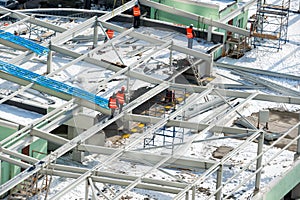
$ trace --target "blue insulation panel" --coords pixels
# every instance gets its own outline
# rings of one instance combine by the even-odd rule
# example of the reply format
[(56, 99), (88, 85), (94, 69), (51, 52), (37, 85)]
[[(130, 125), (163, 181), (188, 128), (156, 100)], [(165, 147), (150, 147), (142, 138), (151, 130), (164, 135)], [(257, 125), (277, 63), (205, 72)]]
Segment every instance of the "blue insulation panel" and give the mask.
[(87, 100), (98, 105), (103, 108), (108, 109), (108, 100), (94, 94), (78, 88), (74, 87), (68, 85), (63, 83), (35, 73), (25, 69), (16, 66), (2, 61), (0, 61), (0, 70), (10, 74), (17, 77), (37, 84), (53, 90), (71, 95), (75, 97), (76, 97)]
[(0, 38), (24, 47), (36, 53), (40, 56), (47, 55), (49, 51), (49, 49), (43, 46), (26, 39), (23, 38), (2, 30), (0, 30)]

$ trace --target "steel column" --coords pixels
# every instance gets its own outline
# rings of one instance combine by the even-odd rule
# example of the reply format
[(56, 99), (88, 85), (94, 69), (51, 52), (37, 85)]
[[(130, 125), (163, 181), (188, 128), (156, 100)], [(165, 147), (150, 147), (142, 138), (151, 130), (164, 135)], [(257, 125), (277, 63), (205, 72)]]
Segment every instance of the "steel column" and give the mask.
[(216, 200), (221, 200), (222, 198), (221, 199), (222, 195), (222, 190), (221, 185), (222, 187), (223, 170), (223, 165), (221, 164), (218, 169), (217, 171), (217, 175), (216, 188), (218, 190), (216, 194)]
[(260, 188), (261, 177), (261, 173), (262, 169), (261, 170), (262, 163), (262, 159), (263, 155), (261, 154), (263, 149), (264, 139), (264, 132), (261, 132), (261, 133), (258, 139), (258, 144), (257, 155), (261, 155), (257, 158), (256, 166), (256, 170), (259, 170), (256, 175), (255, 182), (255, 192), (258, 192)]

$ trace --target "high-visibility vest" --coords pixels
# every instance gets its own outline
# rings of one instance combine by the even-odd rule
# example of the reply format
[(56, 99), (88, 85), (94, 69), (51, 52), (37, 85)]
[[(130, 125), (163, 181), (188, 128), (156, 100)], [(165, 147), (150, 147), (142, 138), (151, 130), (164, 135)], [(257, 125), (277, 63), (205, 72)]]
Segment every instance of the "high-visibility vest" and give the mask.
[(117, 98), (113, 97), (110, 97), (109, 102), (109, 108), (116, 109), (118, 108), (117, 103)]
[(116, 95), (117, 98), (119, 103), (122, 104), (124, 104), (125, 100), (125, 95), (123, 91), (123, 93), (119, 91)]
[(186, 27), (186, 32), (187, 38), (194, 38), (193, 32), (193, 28), (188, 27), (187, 29)]
[(112, 39), (114, 35), (114, 31), (110, 29), (109, 28), (106, 32), (107, 36), (108, 34), (109, 39)]
[(141, 14), (139, 6), (134, 6), (133, 9), (133, 15), (136, 16), (140, 16)]

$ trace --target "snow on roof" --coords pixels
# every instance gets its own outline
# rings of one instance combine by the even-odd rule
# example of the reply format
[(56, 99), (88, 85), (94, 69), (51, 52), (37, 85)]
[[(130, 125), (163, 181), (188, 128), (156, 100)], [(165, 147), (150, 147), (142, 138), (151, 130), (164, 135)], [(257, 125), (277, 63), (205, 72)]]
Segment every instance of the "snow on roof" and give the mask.
[[(254, 49), (238, 60), (223, 57), (220, 62), (237, 64), (254, 68), (270, 70), (294, 74), (300, 74), (298, 70), (300, 36), (298, 35), (300, 24), (299, 16), (291, 14), (290, 19), (293, 23), (289, 29), (289, 42), (278, 52), (269, 52), (258, 49)], [(54, 76), (55, 79), (69, 83), (88, 90), (95, 90), (97, 81), (111, 76), (111, 72), (81, 62), (69, 68), (68, 68), (58, 75)], [(224, 145), (234, 148), (244, 142), (241, 140), (228, 139), (224, 140), (216, 140), (193, 144), (186, 152), (182, 153), (181, 157), (192, 157), (204, 159), (219, 160), (211, 156), (213, 151), (218, 147)], [(290, 151), (285, 150), (280, 156), (267, 165), (262, 174), (262, 185), (267, 184), (288, 169), (292, 162), (294, 153)], [(106, 171), (114, 172), (123, 174), (141, 176), (153, 166), (146, 166), (118, 160), (102, 168)], [(256, 155), (257, 144), (251, 142), (240, 154), (230, 160), (235, 167), (226, 169), (224, 178), (227, 179), (240, 169)], [(170, 176), (155, 170), (146, 176), (158, 178), (157, 180), (164, 180), (177, 181), (175, 176), (192, 182), (195, 178), (195, 174), (199, 175), (204, 171), (192, 171), (181, 169), (166, 169)], [(172, 195), (168, 194), (147, 191), (139, 189), (134, 189), (126, 194), (133, 199), (150, 198), (163, 200), (172, 198)], [(68, 155), (58, 160), (58, 163), (69, 164), (82, 167), (91, 168), (104, 160), (106, 156), (88, 155), (82, 165), (70, 161)], [(33, 113), (25, 113), (21, 114), (17, 108), (13, 110), (9, 107), (2, 105), (0, 107), (3, 116), (7, 116), (7, 119), (17, 116), (23, 117), (21, 121), (29, 118), (33, 119), (39, 116)], [(58, 177), (54, 177), (49, 195), (50, 197), (69, 184), (72, 179)], [(209, 192), (198, 194), (198, 199), (206, 198), (211, 190), (215, 187), (215, 177), (210, 177), (199, 186)], [(251, 195), (249, 192), (253, 185), (253, 180), (234, 194), (234, 198), (245, 199)], [(83, 197), (85, 188), (82, 183), (74, 190), (66, 195), (63, 199), (71, 199)], [(245, 107), (243, 114), (248, 115), (260, 108), (269, 108), (270, 104), (264, 103), (254, 103)], [(118, 61), (117, 55), (111, 53), (111, 49), (107, 48), (104, 52), (100, 52), (91, 56), (97, 57), (101, 56), (110, 61)], [(160, 37), (168, 32), (150, 28), (142, 27), (136, 31)], [(53, 56), (54, 68), (57, 68), (69, 62), (71, 59), (62, 57), (58, 54)], [(175, 33), (172, 37), (175, 43), (179, 45), (186, 46), (187, 42), (184, 34)], [(43, 71), (39, 65), (34, 62), (29, 62), (21, 66), (40, 72)], [(239, 177), (227, 185), (224, 190), (225, 193), (230, 191), (239, 184)], [(85, 52), (91, 44), (76, 44), (73, 48), (78, 52)], [(194, 50), (204, 51), (207, 46), (200, 42), (194, 41)], [(154, 58), (167, 63), (169, 58), (162, 51)], [(124, 55), (129, 54), (133, 47), (125, 45), (120, 52)], [(264, 158), (266, 160), (281, 149), (276, 148), (272, 148)], [(108, 196), (112, 194), (103, 184), (95, 184), (104, 191), (101, 191)], [(125, 62), (130, 64), (137, 60), (137, 56), (127, 56)], [(246, 171), (239, 176), (245, 176), (250, 172), (255, 170), (255, 166), (250, 165)], [(167, 77), (162, 70), (151, 75), (162, 78)], [(148, 83), (141, 84), (142, 80), (138, 82), (132, 90)], [(108, 83), (106, 88), (113, 88), (117, 83)], [(214, 69), (217, 72), (226, 73), (226, 70)], [(119, 191), (122, 187), (113, 187), (113, 191)], [(163, 154), (165, 151), (156, 150), (156, 154)], [(299, 90), (299, 82), (292, 87)], [(185, 55), (176, 54), (174, 56), (180, 58)], [(202, 136), (204, 139), (209, 136), (209, 133)], [(190, 132), (186, 139), (193, 136)], [(129, 143), (131, 138), (124, 140)], [(290, 86), (290, 83), (283, 83)], [(268, 148), (265, 144), (264, 149)], [(117, 48), (121, 49), (121, 45)], [(143, 70), (139, 68), (135, 70)], [(281, 106), (277, 104), (273, 106)]]

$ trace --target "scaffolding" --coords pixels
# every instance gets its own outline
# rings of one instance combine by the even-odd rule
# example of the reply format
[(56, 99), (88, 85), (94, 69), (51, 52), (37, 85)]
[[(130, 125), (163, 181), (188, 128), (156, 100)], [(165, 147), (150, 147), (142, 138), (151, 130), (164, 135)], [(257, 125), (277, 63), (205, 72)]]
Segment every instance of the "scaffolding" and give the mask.
[(289, 16), (290, 4), (290, 0), (282, 0), (277, 3), (279, 4), (270, 4), (265, 1), (267, 0), (257, 0), (257, 10), (252, 30), (253, 42), (254, 47), (261, 46), (270, 48), (274, 48), (278, 50), (282, 49), (282, 45), (286, 43), (287, 39), (288, 22)]

